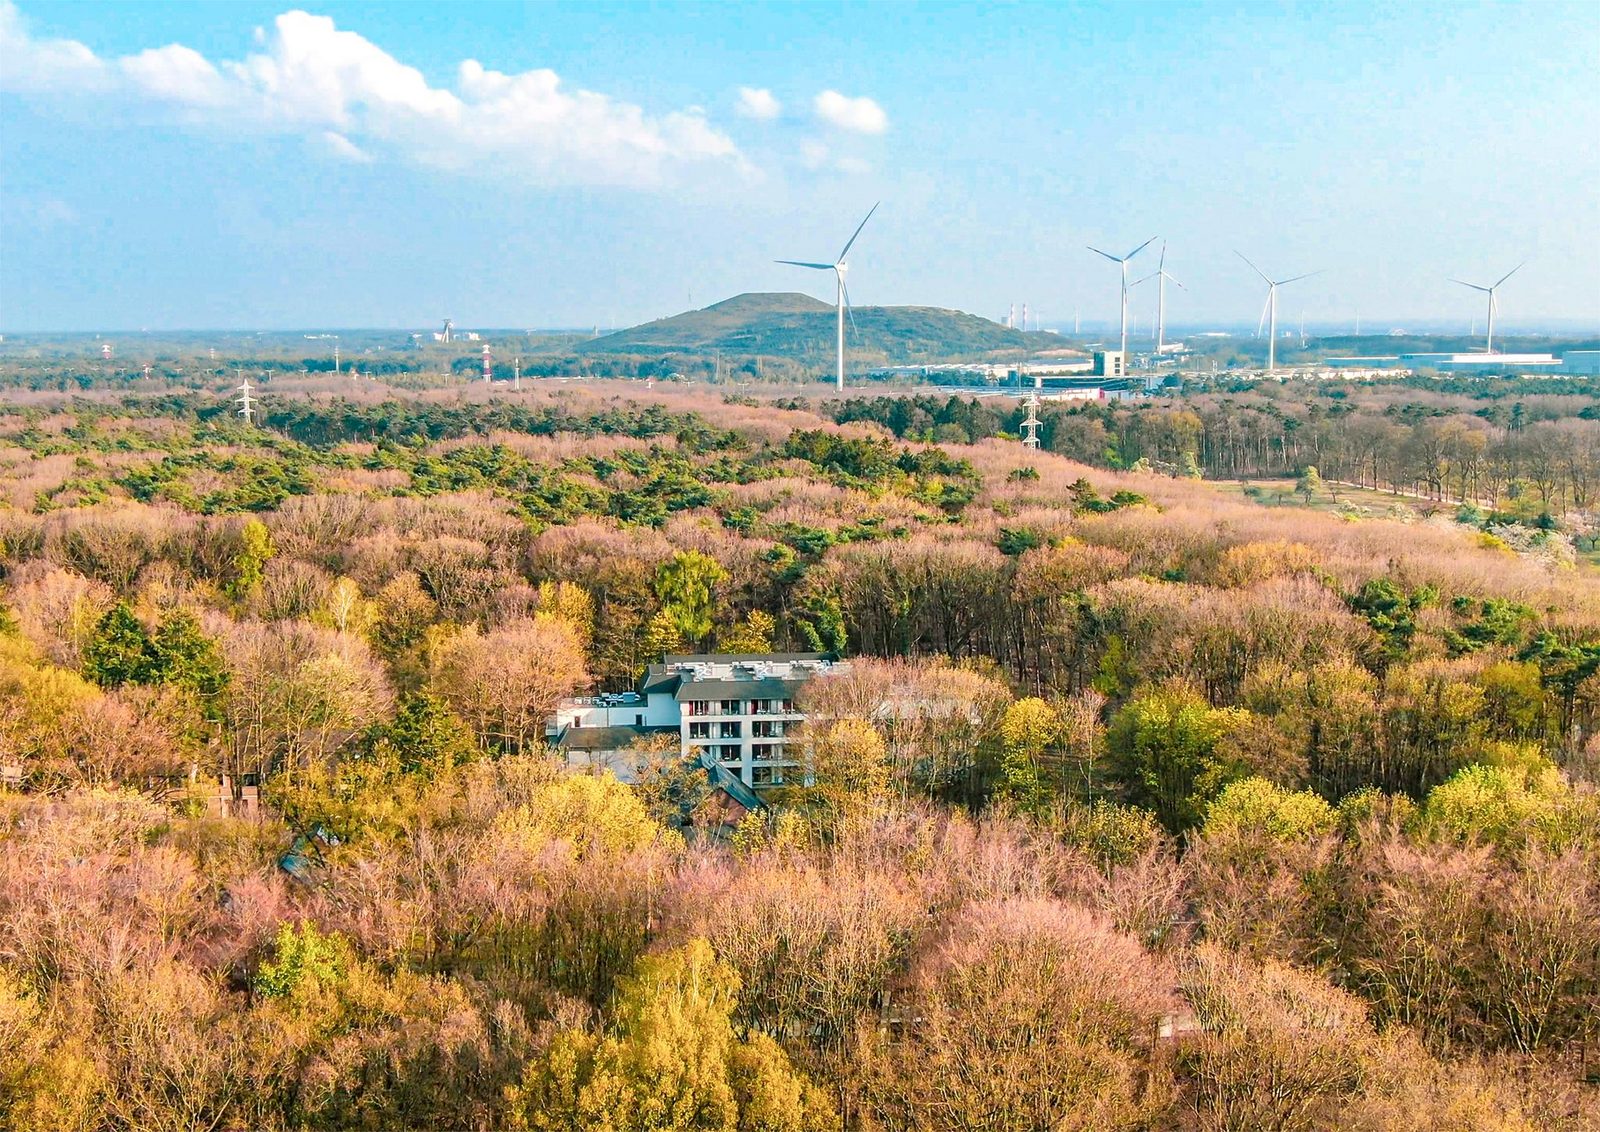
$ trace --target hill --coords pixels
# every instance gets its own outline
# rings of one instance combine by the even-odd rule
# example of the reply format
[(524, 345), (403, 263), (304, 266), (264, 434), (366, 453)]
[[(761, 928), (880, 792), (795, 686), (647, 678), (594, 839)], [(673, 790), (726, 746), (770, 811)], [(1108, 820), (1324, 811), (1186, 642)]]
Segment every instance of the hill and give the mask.
[[(585, 353), (729, 352), (734, 354), (779, 356), (800, 359), (826, 359), (834, 353), (835, 313), (831, 305), (799, 293), (744, 293), (708, 307), (629, 328), (582, 344)], [(853, 324), (847, 323), (847, 346), (854, 363), (928, 361), (954, 357), (970, 358), (1001, 352), (1028, 351), (1060, 343), (1056, 336), (1025, 333), (972, 314), (932, 306), (855, 307)]]

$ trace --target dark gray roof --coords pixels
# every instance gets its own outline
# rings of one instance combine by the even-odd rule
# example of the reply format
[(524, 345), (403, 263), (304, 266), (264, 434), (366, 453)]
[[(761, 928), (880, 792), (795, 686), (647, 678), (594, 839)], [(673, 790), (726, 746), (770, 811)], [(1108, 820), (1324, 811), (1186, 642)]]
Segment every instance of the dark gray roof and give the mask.
[(654, 692), (671, 692), (675, 690), (678, 684), (683, 679), (682, 674), (661, 672), (658, 665), (651, 665), (640, 686), (640, 693), (647, 694)]
[[(567, 727), (557, 739), (557, 744), (565, 749), (590, 751), (603, 750), (624, 750), (642, 737), (662, 728), (639, 728), (623, 725), (598, 727)], [(675, 733), (677, 728), (667, 728), (663, 729)]]
[(674, 693), (675, 700), (768, 699), (791, 698), (807, 681), (803, 679), (787, 679), (775, 677), (765, 677), (754, 679), (718, 679), (696, 680), (687, 677)]

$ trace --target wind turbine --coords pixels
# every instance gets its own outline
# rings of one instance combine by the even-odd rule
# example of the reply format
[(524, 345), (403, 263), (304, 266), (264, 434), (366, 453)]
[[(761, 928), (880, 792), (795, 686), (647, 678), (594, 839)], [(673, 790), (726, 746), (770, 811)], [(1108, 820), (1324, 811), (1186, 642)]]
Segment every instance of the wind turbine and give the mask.
[[(848, 268), (846, 260), (848, 253), (867, 222), (878, 206), (879, 202), (874, 204), (833, 263), (819, 263), (800, 261), (778, 260), (778, 263), (811, 269), (831, 271), (836, 275), (837, 345), (837, 360), (836, 377), (838, 390), (843, 391), (845, 384), (845, 345), (844, 334), (845, 316), (849, 301), (845, 278)], [(853, 322), (853, 310), (851, 316)]]
[(1157, 359), (1161, 356), (1164, 340), (1164, 305), (1165, 283), (1170, 281), (1182, 289), (1188, 289), (1175, 278), (1165, 271), (1164, 264), (1166, 241), (1163, 242), (1157, 271), (1134, 282), (1133, 287), (1153, 278), (1158, 278), (1158, 305), (1156, 335), (1157, 339)]
[(1275, 353), (1277, 314), (1276, 292), (1278, 287), (1320, 274), (1321, 270), (1281, 280), (1272, 280), (1245, 256), (1236, 251), (1237, 255), (1253, 269), (1269, 286), (1268, 298), (1263, 310), (1262, 320), (1258, 322), (1258, 335), (1261, 327), (1261, 321), (1265, 321), (1270, 316), (1269, 351), (1267, 369), (1269, 374), (1275, 370)]
[(1500, 286), (1525, 265), (1526, 260), (1493, 284), (1486, 287), (1454, 279), (1450, 281), (1486, 294), (1488, 298), (1488, 314), (1486, 338), (1486, 354), (1493, 354), (1492, 346), (1494, 319), (1497, 307), (1496, 292)]
[(1127, 328), (1129, 283), (1127, 273), (1127, 262), (1157, 238), (1152, 237), (1125, 255), (1118, 257), (1091, 246), (1088, 249), (1113, 262), (1118, 263), (1121, 269), (1121, 278), (1120, 299), (1121, 303), (1120, 324), (1120, 348), (1125, 366), (1127, 351)]

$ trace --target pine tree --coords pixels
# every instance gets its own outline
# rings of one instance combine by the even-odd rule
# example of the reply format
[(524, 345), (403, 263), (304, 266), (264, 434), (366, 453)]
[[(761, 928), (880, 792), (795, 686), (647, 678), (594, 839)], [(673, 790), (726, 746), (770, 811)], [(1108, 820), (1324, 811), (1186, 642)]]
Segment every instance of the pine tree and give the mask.
[(126, 602), (120, 601), (102, 616), (86, 649), (83, 668), (85, 677), (104, 687), (119, 687), (128, 683), (154, 683), (159, 675), (160, 663), (156, 649), (143, 625)]
[(228, 675), (225, 665), (214, 641), (204, 634), (196, 617), (189, 610), (173, 610), (163, 620), (152, 642), (155, 663), (151, 674), (156, 682), (172, 684), (190, 689), (209, 704), (217, 700), (227, 685)]

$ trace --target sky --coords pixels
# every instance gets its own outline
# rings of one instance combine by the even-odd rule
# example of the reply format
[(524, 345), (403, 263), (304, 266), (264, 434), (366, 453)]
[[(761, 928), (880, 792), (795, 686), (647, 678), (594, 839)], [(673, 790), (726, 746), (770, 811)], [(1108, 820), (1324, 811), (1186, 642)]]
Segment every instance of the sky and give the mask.
[[(1121, 254), (1154, 235), (1166, 240), (1169, 325), (1254, 325), (1266, 291), (1239, 251), (1274, 279), (1321, 271), (1279, 292), (1282, 324), (1390, 326), (1482, 322), (1483, 297), (1449, 281), (1492, 282), (1527, 260), (1500, 293), (1500, 325), (1600, 324), (1600, 4), (779, 4), (321, 3), (307, 10), (253, 0), (164, 4), (0, 0), (0, 331), (436, 326), (447, 315), (461, 328), (623, 327), (749, 291), (802, 290), (832, 301), (831, 277), (773, 263), (776, 258), (830, 261), (874, 202), (883, 202), (849, 257), (854, 303), (939, 305), (1002, 318), (1013, 303), (1050, 326), (1106, 324), (1118, 315), (1118, 269), (1085, 245)], [(1132, 317), (1148, 325), (1157, 300), (1150, 282), (1133, 290)], [(1134, 279), (1155, 269), (1161, 238), (1130, 265)]]

